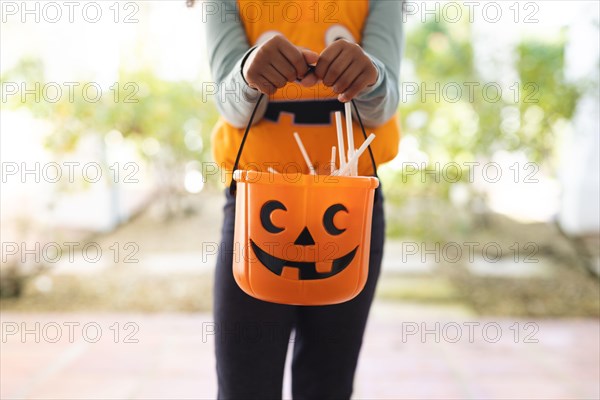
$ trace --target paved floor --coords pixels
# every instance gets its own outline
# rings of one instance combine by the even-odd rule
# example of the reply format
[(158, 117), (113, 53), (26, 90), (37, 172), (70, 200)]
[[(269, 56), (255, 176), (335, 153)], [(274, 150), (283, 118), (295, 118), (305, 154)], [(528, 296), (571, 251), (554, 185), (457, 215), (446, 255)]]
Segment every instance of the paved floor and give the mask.
[[(595, 319), (541, 320), (475, 318), (462, 309), (403, 305), (379, 301), (374, 307), (357, 374), (354, 398), (359, 399), (446, 399), (450, 398), (487, 399), (596, 399), (600, 397), (599, 378), (600, 374), (599, 321)], [(212, 399), (215, 393), (212, 323), (209, 314), (50, 314), (4, 312), (1, 316), (2, 325), (0, 395), (1, 399)], [(289, 398), (289, 375), (283, 397)]]

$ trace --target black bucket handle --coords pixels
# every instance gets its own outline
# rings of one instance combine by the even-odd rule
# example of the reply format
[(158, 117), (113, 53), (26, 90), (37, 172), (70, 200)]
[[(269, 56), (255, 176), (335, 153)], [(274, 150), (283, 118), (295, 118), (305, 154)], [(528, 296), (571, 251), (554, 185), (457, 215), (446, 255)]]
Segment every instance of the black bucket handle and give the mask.
[[(236, 194), (236, 185), (237, 183), (234, 178), (233, 174), (238, 167), (242, 152), (250, 129), (256, 113), (259, 106), (261, 102), (265, 95), (262, 92), (255, 105), (250, 117), (241, 141), (232, 170), (232, 176), (230, 185), (229, 189), (232, 196)], [(355, 102), (352, 99), (351, 102), (354, 108), (356, 116), (362, 131), (364, 139), (367, 140), (367, 135), (362, 120)], [(377, 167), (371, 147), (369, 144), (368, 149), (375, 177), (377, 177)]]

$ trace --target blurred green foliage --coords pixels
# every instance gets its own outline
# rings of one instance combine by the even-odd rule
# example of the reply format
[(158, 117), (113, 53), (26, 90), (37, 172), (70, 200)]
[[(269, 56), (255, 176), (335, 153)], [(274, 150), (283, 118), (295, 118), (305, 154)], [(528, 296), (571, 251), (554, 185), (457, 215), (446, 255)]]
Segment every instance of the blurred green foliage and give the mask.
[[(432, 89), (438, 84), (444, 94), (435, 102), (433, 95), (414, 96), (421, 100), (401, 105), (402, 124), (409, 127), (409, 133), (418, 137), (423, 150), (439, 161), (455, 160), (462, 157), (489, 156), (499, 149), (525, 151), (533, 162), (546, 162), (553, 152), (552, 140), (556, 133), (553, 129), (553, 124), (560, 119), (571, 119), (579, 94), (578, 87), (565, 81), (564, 66), (564, 50), (565, 44), (563, 40), (545, 42), (535, 39), (524, 40), (517, 46), (515, 67), (519, 77), (518, 85), (503, 89), (501, 99), (496, 99), (495, 82), (486, 82), (477, 72), (473, 48), (473, 35), (468, 20), (461, 23), (438, 23), (430, 22), (421, 24), (407, 35), (405, 56), (415, 67), (415, 74), (421, 87)], [(527, 110), (533, 106), (543, 112), (542, 122), (534, 129), (528, 129)], [(515, 107), (519, 110), (517, 128), (507, 129), (502, 123), (511, 116), (506, 113), (506, 108)], [(411, 116), (414, 112), (425, 113), (426, 122), (417, 127), (410, 123)], [(469, 83), (479, 83), (474, 88), (472, 98), (468, 93)], [(452, 86), (461, 88), (463, 94), (457, 95), (451, 90)], [(484, 85), (493, 84), (485, 91)]]
[(528, 154), (535, 162), (554, 161), (556, 146), (556, 124), (561, 120), (569, 120), (572, 116), (581, 90), (572, 83), (567, 83), (565, 79), (564, 68), (565, 55), (564, 40), (557, 43), (544, 43), (537, 41), (530, 41), (522, 42), (517, 48), (518, 62), (517, 69), (522, 82), (535, 83), (536, 96), (539, 101), (535, 103), (539, 109), (534, 108), (525, 102), (519, 103), (521, 116), (521, 129), (517, 131), (520, 146), (528, 150)]
[[(23, 82), (28, 90), (34, 88), (39, 93), (26, 95), (26, 102), (22, 102), (20, 96), (9, 96), (8, 108), (26, 107), (36, 118), (45, 119), (52, 123), (52, 133), (47, 138), (46, 146), (56, 154), (69, 153), (75, 149), (79, 140), (86, 135), (104, 135), (115, 130), (136, 144), (140, 155), (152, 163), (166, 163), (183, 164), (192, 160), (203, 162), (210, 159), (210, 146), (204, 145), (209, 143), (211, 130), (217, 118), (216, 108), (209, 102), (203, 102), (201, 90), (189, 82), (174, 82), (161, 79), (150, 70), (121, 71), (115, 84), (102, 90), (102, 96), (94, 102), (96, 82), (80, 82), (75, 91), (76, 95), (70, 98), (64, 86), (63, 93), (56, 102), (32, 100), (36, 98), (44, 99), (42, 92), (47, 82), (44, 75), (44, 66), (39, 59), (23, 59), (13, 69), (9, 70), (1, 77), (2, 81)], [(85, 85), (90, 85), (88, 96), (81, 95)], [(149, 138), (154, 140), (154, 146), (147, 146)]]
[[(402, 134), (416, 138), (419, 148), (427, 157), (426, 168), (434, 171), (424, 181), (423, 174), (416, 174), (409, 168), (383, 170), (387, 199), (392, 203), (394, 211), (389, 218), (388, 233), (393, 235), (424, 238), (435, 240), (472, 229), (485, 202), (484, 194), (476, 192), (468, 183), (470, 171), (464, 163), (490, 160), (497, 151), (520, 152), (551, 176), (555, 176), (557, 169), (557, 143), (566, 122), (572, 117), (581, 89), (576, 84), (567, 82), (564, 74), (565, 43), (561, 38), (545, 40), (531, 38), (523, 40), (515, 49), (515, 68), (519, 81), (506, 88), (499, 83), (487, 81), (479, 75), (473, 45), (472, 25), (465, 21), (461, 23), (422, 23), (406, 33), (405, 56), (412, 66), (413, 82), (407, 82), (407, 77), (403, 76), (403, 88), (413, 89), (418, 85), (418, 94), (404, 97), (407, 101), (400, 103)], [(466, 211), (450, 203), (452, 187), (459, 185), (470, 194)], [(461, 168), (460, 177), (440, 176), (441, 169), (432, 164), (457, 163)], [(439, 99), (423, 90), (439, 92)], [(498, 96), (495, 87), (502, 87), (502, 97)]]

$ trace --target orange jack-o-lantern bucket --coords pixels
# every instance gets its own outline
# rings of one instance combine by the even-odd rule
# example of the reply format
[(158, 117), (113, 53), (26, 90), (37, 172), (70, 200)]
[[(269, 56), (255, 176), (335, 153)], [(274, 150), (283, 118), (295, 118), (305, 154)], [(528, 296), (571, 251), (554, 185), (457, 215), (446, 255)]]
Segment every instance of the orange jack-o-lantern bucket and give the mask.
[[(374, 190), (379, 186), (378, 178), (363, 176), (297, 175), (276, 174), (256, 171), (234, 170), (231, 191), (236, 191), (236, 208), (234, 241), (233, 272), (236, 282), (243, 291), (256, 298), (271, 302), (296, 305), (323, 305), (340, 303), (351, 299), (361, 292), (366, 282), (368, 274)], [(252, 116), (238, 154), (238, 159), (251, 123)]]
[(277, 303), (304, 305), (318, 305), (339, 303), (352, 299), (364, 288), (368, 274), (372, 212), (375, 188), (380, 184), (376, 177), (339, 177), (319, 175), (304, 175), (290, 179), (284, 174), (275, 174), (237, 170), (234, 175), (237, 185), (233, 271), (235, 279), (240, 288), (253, 297)]

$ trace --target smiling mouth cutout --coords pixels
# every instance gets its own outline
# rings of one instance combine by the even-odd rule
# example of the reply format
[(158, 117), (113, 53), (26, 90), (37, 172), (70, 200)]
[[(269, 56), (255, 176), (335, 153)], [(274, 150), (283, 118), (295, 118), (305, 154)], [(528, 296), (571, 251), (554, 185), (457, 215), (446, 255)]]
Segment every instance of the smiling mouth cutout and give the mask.
[(351, 263), (354, 258), (358, 248), (358, 245), (351, 251), (345, 255), (331, 261), (331, 268), (329, 272), (318, 272), (316, 268), (316, 262), (310, 262), (290, 261), (279, 258), (269, 254), (260, 248), (255, 242), (250, 239), (251, 246), (258, 259), (265, 267), (278, 276), (282, 276), (284, 267), (296, 268), (299, 272), (299, 280), (315, 280), (329, 278), (341, 272)]

